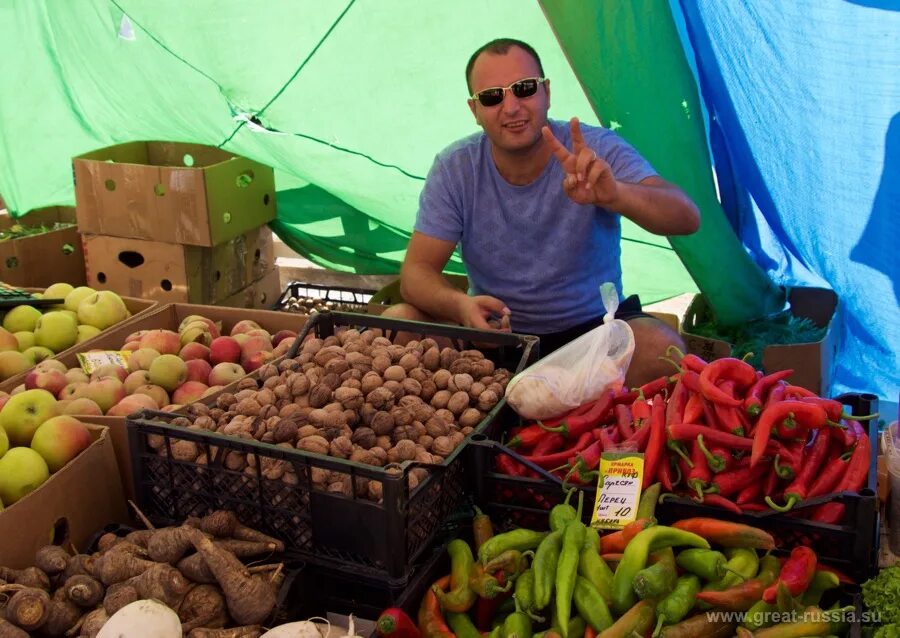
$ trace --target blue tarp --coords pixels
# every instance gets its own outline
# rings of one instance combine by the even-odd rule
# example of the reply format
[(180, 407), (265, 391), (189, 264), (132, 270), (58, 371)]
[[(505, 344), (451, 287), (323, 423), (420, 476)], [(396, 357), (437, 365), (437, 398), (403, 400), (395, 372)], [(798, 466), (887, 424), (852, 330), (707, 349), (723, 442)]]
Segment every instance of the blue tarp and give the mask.
[(748, 249), (777, 282), (788, 285), (827, 285), (839, 294), (843, 316), (841, 341), (833, 391), (869, 391), (895, 401), (900, 385), (900, 99), (900, 5), (899, 1), (781, 0), (680, 0), (691, 45), (695, 52), (702, 95), (710, 115), (710, 138), (724, 207)]

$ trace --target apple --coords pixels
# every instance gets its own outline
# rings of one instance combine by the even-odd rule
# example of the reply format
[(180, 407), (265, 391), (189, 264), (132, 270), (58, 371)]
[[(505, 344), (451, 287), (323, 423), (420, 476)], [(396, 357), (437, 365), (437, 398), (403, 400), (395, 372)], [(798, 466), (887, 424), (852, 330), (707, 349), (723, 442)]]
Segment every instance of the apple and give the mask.
[(97, 403), (90, 399), (83, 397), (81, 398), (58, 401), (59, 412), (64, 415), (99, 416), (103, 416), (103, 411)]
[(132, 352), (140, 349), (140, 341), (130, 341), (132, 342), (127, 342), (119, 349), (122, 351), (128, 351)]
[(133, 394), (138, 387), (151, 384), (149, 374), (149, 372), (145, 370), (139, 370), (129, 374), (123, 383), (127, 394)]
[(278, 346), (283, 340), (287, 339), (293, 341), (298, 337), (297, 333), (291, 330), (279, 330), (273, 337), (272, 335), (271, 341), (273, 346)]
[(71, 400), (89, 396), (88, 395), (87, 390), (89, 383), (86, 381), (82, 382), (71, 382), (60, 391), (56, 397), (60, 400)]
[(203, 360), (208, 361), (210, 354), (210, 348), (207, 346), (197, 342), (193, 342), (184, 346), (179, 353), (180, 358), (186, 361), (195, 360)]
[(197, 401), (203, 397), (208, 388), (206, 384), (196, 381), (186, 381), (173, 392), (172, 397), (172, 402), (183, 405)]
[(169, 354), (163, 354), (153, 360), (149, 369), (150, 378), (152, 383), (160, 386), (167, 391), (171, 392), (185, 381), (187, 377), (187, 365), (182, 359), (175, 355)]
[(28, 370), (35, 364), (26, 354), (12, 350), (0, 352), (0, 380), (5, 380)]
[(140, 386), (134, 391), (133, 395), (141, 394), (151, 397), (158, 406), (164, 406), (171, 403), (167, 391), (163, 388), (157, 385), (151, 384)]
[(65, 376), (70, 384), (78, 382), (88, 383), (90, 379), (88, 375), (80, 368), (73, 368), (66, 371)]
[(263, 337), (271, 343), (272, 339), (272, 335), (264, 329), (253, 329), (244, 333), (251, 337)]
[(212, 370), (212, 367), (209, 362), (201, 359), (193, 359), (186, 362), (187, 368), (187, 381), (197, 381), (206, 383)]
[(26, 331), (14, 332), (14, 334), (18, 343), (18, 351), (23, 352), (32, 347), (35, 346), (35, 337), (33, 332)]
[(85, 299), (96, 293), (95, 289), (85, 286), (81, 286), (74, 289), (66, 295), (64, 305), (65, 309), (72, 311), (77, 313), (80, 303)]
[(77, 323), (67, 314), (61, 311), (51, 311), (41, 316), (34, 329), (36, 345), (45, 347), (58, 353), (74, 345), (77, 340)]
[(273, 350), (272, 343), (268, 338), (260, 336), (250, 336), (241, 346), (241, 354), (242, 358), (250, 356), (258, 352), (263, 351), (272, 352)]
[(79, 323), (91, 325), (102, 330), (106, 329), (128, 318), (129, 312), (120, 296), (113, 292), (104, 290), (89, 296), (80, 303), (77, 310)]
[(142, 337), (146, 334), (150, 332), (150, 330), (145, 329), (143, 330), (139, 330), (132, 333), (127, 336), (124, 340), (126, 342), (138, 341), (139, 342)]
[(46, 461), (48, 468), (51, 473), (59, 471), (64, 466), (90, 445), (91, 439), (89, 431), (78, 419), (68, 415), (61, 415), (49, 419), (39, 426), (35, 432), (31, 442), (31, 449), (37, 452)]
[(22, 383), (15, 387), (10, 393), (11, 395), (15, 395), (24, 392), (26, 389), (24, 383)]
[(236, 363), (240, 361), (241, 353), (241, 346), (235, 338), (228, 336), (223, 336), (213, 340), (210, 346), (210, 355), (209, 360), (214, 365), (225, 362)]
[(118, 378), (119, 380), (124, 382), (128, 375), (128, 371), (123, 367), (113, 364), (106, 364), (99, 367), (91, 373), (90, 380), (96, 380), (108, 377)]
[(245, 371), (249, 373), (255, 371), (263, 365), (275, 359), (274, 353), (262, 350), (247, 357), (242, 357), (241, 364)]
[(52, 358), (56, 354), (48, 348), (40, 346), (34, 346), (25, 350), (23, 353), (33, 364), (37, 364)]
[(196, 342), (205, 345), (209, 345), (213, 338), (205, 323), (201, 322), (195, 322), (188, 325), (184, 330), (180, 332), (180, 341), (182, 346)]
[(48, 299), (63, 299), (63, 304), (59, 304), (59, 308), (65, 308), (64, 304), (65, 299), (75, 288), (70, 284), (61, 282), (53, 284), (45, 289), (43, 293), (43, 298)]
[(0, 427), (0, 459), (4, 456), (9, 449), (9, 440), (7, 435), (4, 429)]
[(68, 385), (68, 381), (64, 373), (58, 370), (42, 371), (35, 369), (28, 373), (25, 378), (25, 385), (27, 389), (44, 389), (56, 396)]
[(0, 501), (8, 507), (39, 487), (49, 478), (49, 468), (41, 455), (28, 447), (19, 447), (9, 450), (0, 460)]
[(133, 394), (124, 398), (107, 412), (106, 416), (126, 417), (134, 413), (144, 409), (158, 410), (160, 406), (156, 402), (153, 398), (145, 394)]
[(159, 409), (163, 412), (174, 412), (178, 410), (183, 407), (182, 405), (178, 404), (170, 404)]
[(0, 351), (19, 351), (19, 342), (13, 333), (3, 328), (0, 328)]
[(148, 348), (152, 349), (162, 354), (168, 354), (175, 355), (180, 352), (182, 346), (179, 334), (169, 330), (152, 330), (141, 337), (140, 342), (141, 349)]
[(124, 386), (120, 379), (112, 377), (105, 378), (91, 381), (88, 385), (86, 392), (87, 397), (95, 402), (104, 412), (104, 413), (126, 396)]
[(40, 424), (58, 414), (54, 395), (43, 389), (26, 390), (10, 398), (0, 413), (0, 426), (5, 429), (11, 443), (15, 446), (25, 446), (29, 445), (34, 432)]
[(7, 312), (3, 319), (2, 326), (4, 329), (12, 333), (21, 332), (34, 332), (36, 323), (42, 315), (41, 311), (36, 307), (25, 305), (21, 305), (13, 308)]
[[(2, 410), (3, 406), (7, 403), (11, 396), (11, 395), (5, 392), (0, 391), (0, 410)], [(0, 427), (0, 431), (4, 430)], [(5, 435), (5, 430), (4, 433)]]
[(243, 345), (246, 341), (250, 339), (249, 335), (248, 335), (244, 333), (240, 333), (233, 335), (233, 337), (240, 345)]
[(235, 324), (230, 333), (231, 336), (248, 332), (255, 329), (261, 329), (261, 326), (253, 320), (242, 320)]
[(273, 352), (275, 359), (286, 355), (292, 347), (295, 340), (288, 339), (284, 339), (276, 346)]
[(40, 371), (44, 371), (57, 370), (65, 374), (70, 370), (62, 361), (55, 359), (47, 359), (38, 363), (35, 368)]
[(149, 370), (150, 366), (154, 360), (160, 356), (160, 352), (151, 348), (141, 348), (132, 352), (132, 353), (129, 359), (129, 368), (131, 371), (144, 370)]
[(208, 379), (208, 385), (213, 386), (218, 385), (225, 386), (246, 376), (245, 370), (239, 364), (228, 362), (224, 362), (216, 365), (212, 370)]
[(215, 385), (209, 387), (206, 391), (201, 398), (207, 397), (220, 391), (225, 387), (221, 385)]
[(99, 328), (86, 324), (82, 324), (77, 327), (77, 336), (76, 343), (82, 343), (98, 335), (102, 332)]
[(190, 315), (183, 320), (180, 324), (178, 330), (179, 333), (183, 332), (191, 324), (198, 322), (204, 323), (207, 327), (207, 333), (208, 331), (213, 339), (221, 335), (220, 328), (218, 324), (207, 318), (199, 315)]

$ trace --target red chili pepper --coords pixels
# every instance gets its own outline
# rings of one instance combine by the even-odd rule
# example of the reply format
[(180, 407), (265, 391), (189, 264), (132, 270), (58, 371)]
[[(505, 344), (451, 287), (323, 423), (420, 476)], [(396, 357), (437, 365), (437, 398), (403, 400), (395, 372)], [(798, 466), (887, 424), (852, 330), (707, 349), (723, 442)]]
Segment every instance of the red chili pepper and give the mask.
[(611, 389), (604, 392), (598, 400), (593, 405), (589, 411), (566, 420), (568, 430), (564, 435), (570, 439), (576, 439), (581, 436), (584, 432), (588, 432), (599, 425), (604, 422), (609, 415), (612, 408), (615, 391)]
[(741, 514), (742, 512), (740, 507), (730, 500), (718, 494), (709, 493), (703, 495), (702, 499), (694, 498), (694, 500), (710, 505), (717, 506), (737, 514)]
[(586, 624), (583, 636), (583, 638), (597, 638), (598, 634), (590, 624)]
[(769, 468), (764, 480), (763, 487), (763, 494), (770, 495), (774, 498), (777, 492), (778, 480), (778, 476), (774, 467)]
[(502, 452), (498, 452), (496, 459), (497, 469), (500, 473), (511, 476), (525, 476), (527, 468)]
[(810, 390), (807, 389), (800, 386), (792, 385), (788, 385), (785, 389), (786, 397), (791, 398), (809, 397), (813, 397), (818, 398), (818, 395)]
[(645, 454), (643, 482), (642, 489), (646, 489), (655, 478), (657, 468), (665, 454), (666, 431), (665, 426), (665, 401), (660, 395), (653, 398), (649, 426), (651, 430)]
[[(835, 492), (858, 491), (865, 485), (868, 475), (871, 452), (871, 445), (868, 437), (864, 436), (859, 441), (851, 457), (843, 477), (837, 487)], [(844, 503), (832, 502), (820, 506), (813, 515), (812, 520), (830, 524), (839, 524), (844, 517), (845, 509)]]
[(570, 463), (572, 468), (567, 475), (564, 482), (572, 481), (586, 484), (591, 480), (591, 476), (599, 465), (605, 447), (603, 439), (596, 441), (577, 454), (575, 456)]
[(684, 414), (689, 392), (680, 378), (679, 378), (674, 387), (666, 405), (665, 422), (666, 425), (685, 422), (684, 418)]
[(747, 503), (741, 505), (742, 512), (764, 512), (768, 509), (766, 506), (759, 503)]
[(652, 398), (652, 397), (666, 389), (671, 381), (671, 377), (667, 376), (663, 376), (649, 382), (638, 388), (638, 391), (646, 397)]
[(763, 600), (770, 604), (775, 604), (777, 597), (778, 584), (783, 584), (792, 596), (799, 596), (807, 589), (816, 571), (817, 559), (815, 552), (808, 547), (801, 546), (793, 549), (788, 559), (783, 565), (777, 581), (768, 587), (763, 594)]
[(378, 635), (384, 638), (420, 638), (421, 635), (419, 629), (409, 616), (401, 609), (396, 607), (392, 607), (384, 610), (378, 618), (376, 625)]
[(640, 397), (640, 393), (635, 390), (633, 391), (626, 391), (620, 394), (616, 395), (613, 400), (613, 404), (616, 405), (622, 404), (627, 405), (632, 405), (634, 401)]
[(569, 458), (591, 445), (595, 440), (591, 430), (581, 434), (580, 438), (576, 441), (570, 449), (565, 450), (542, 456), (524, 456), (525, 459), (544, 469), (551, 469), (567, 462)]
[(735, 494), (742, 493), (746, 488), (756, 485), (761, 493), (761, 480), (766, 470), (762, 465), (755, 468), (750, 468), (748, 464), (716, 475), (711, 480), (709, 490), (713, 493), (728, 497)]
[(705, 398), (711, 401), (731, 407), (741, 407), (741, 401), (719, 388), (717, 384), (725, 380), (734, 381), (736, 388), (740, 390), (750, 387), (756, 380), (756, 370), (743, 360), (729, 357), (716, 360), (707, 365), (700, 374), (700, 389)]
[(738, 415), (742, 412), (737, 408), (731, 408), (718, 404), (710, 404), (717, 422), (723, 431), (727, 431), (738, 436), (743, 436), (746, 434), (745, 429)]
[[(817, 406), (796, 401), (785, 400), (765, 408), (761, 414), (755, 430), (751, 452), (751, 465), (757, 464), (763, 455), (773, 429), (778, 426), (780, 432), (783, 426), (788, 433), (793, 429), (805, 428), (805, 429), (821, 427), (825, 425), (825, 417), (824, 410)], [(783, 422), (791, 418), (790, 426)]]
[(551, 433), (556, 432), (562, 433), (566, 431), (565, 425), (550, 428), (547, 426), (539, 423), (535, 423), (522, 428), (515, 436), (508, 441), (507, 447), (514, 448), (522, 447), (530, 449)]
[(697, 423), (704, 417), (704, 402), (702, 396), (699, 394), (691, 393), (686, 402), (685, 409), (682, 422), (687, 423)]
[[(818, 429), (827, 425), (827, 415), (821, 406), (801, 401), (791, 401), (787, 400), (782, 402), (777, 406), (791, 406), (792, 408), (785, 419), (776, 422), (778, 434), (781, 438), (790, 439), (800, 439), (807, 440), (810, 429)], [(785, 407), (781, 407), (782, 412), (788, 409)]]
[(616, 552), (623, 552), (630, 541), (640, 532), (654, 525), (656, 520), (650, 518), (640, 518), (628, 524), (622, 529), (605, 535), (600, 538), (600, 544), (598, 551), (605, 554)]
[(771, 388), (766, 398), (764, 405), (764, 409), (769, 407), (769, 406), (782, 401), (785, 399), (785, 394), (787, 386), (786, 382), (780, 381)]
[(672, 356), (673, 351), (680, 359), (679, 364), (682, 369), (692, 370), (696, 372), (702, 371), (708, 364), (705, 360), (698, 356), (693, 354), (685, 354), (680, 349), (675, 346), (670, 346), (666, 351), (667, 356)]
[(454, 634), (447, 625), (443, 617), (440, 603), (434, 590), (438, 588), (445, 591), (449, 589), (451, 577), (447, 575), (436, 581), (432, 587), (428, 589), (421, 603), (418, 614), (418, 628), (426, 638), (456, 638)]
[[(706, 443), (721, 445), (738, 450), (750, 450), (753, 445), (753, 440), (748, 438), (738, 436), (705, 426), (693, 424), (674, 424), (668, 428), (670, 438), (683, 441), (690, 441), (695, 440), (697, 436), (703, 434)], [(764, 452), (773, 453), (780, 448), (773, 440), (764, 448)]]
[(704, 456), (709, 467), (712, 472), (717, 473), (728, 470), (733, 460), (731, 453), (722, 446), (711, 445), (707, 447), (701, 436), (696, 440)]
[(622, 440), (626, 440), (634, 434), (634, 430), (632, 426), (632, 416), (629, 406), (621, 404), (616, 404), (613, 409), (616, 421), (616, 426), (621, 434)]
[(543, 456), (547, 454), (561, 450), (567, 443), (566, 438), (560, 433), (554, 433), (552, 434), (545, 434), (545, 437), (538, 442), (531, 451), (531, 454), (535, 456)]
[(487, 598), (479, 597), (475, 603), (474, 619), (476, 627), (481, 631), (489, 631), (491, 628), (491, 623), (495, 616), (499, 607), (509, 598), (514, 594), (511, 588), (509, 591), (501, 592), (493, 598)]
[(754, 383), (748, 391), (743, 401), (743, 410), (754, 417), (762, 411), (764, 398), (771, 388), (780, 381), (785, 380), (794, 373), (794, 370), (789, 369), (775, 372), (760, 378)]
[(672, 469), (670, 457), (663, 455), (657, 467), (655, 480), (661, 483), (663, 488), (667, 492), (672, 492), (674, 489), (674, 484), (672, 478)]
[(784, 506), (777, 505), (767, 494), (765, 500), (771, 508), (781, 512), (786, 512), (790, 510), (799, 502), (806, 498), (813, 478), (818, 472), (828, 454), (832, 431), (828, 428), (823, 428), (817, 431), (815, 440), (812, 445), (811, 449), (794, 480), (784, 491), (784, 495), (787, 502)]
[(759, 465), (752, 470), (757, 473), (751, 481), (739, 493), (736, 499), (737, 504), (742, 507), (750, 503), (755, 503), (760, 501), (763, 496), (763, 483), (762, 479), (767, 470), (764, 465)]
[(681, 375), (681, 379), (686, 388), (691, 392), (701, 394), (700, 378), (699, 373), (690, 370), (686, 370)]
[(599, 440), (604, 451), (613, 451), (618, 445), (616, 440), (613, 436), (614, 432), (607, 428), (602, 428), (600, 431), (600, 438)]
[(645, 397), (641, 396), (632, 403), (631, 409), (635, 430), (639, 429), (643, 425), (650, 419), (651, 412), (649, 403)]
[(638, 451), (642, 451), (646, 449), (651, 432), (651, 429), (649, 423), (645, 423), (642, 427), (636, 428), (635, 433), (629, 438), (624, 441), (623, 445), (634, 445)]
[(701, 448), (702, 434), (691, 444), (690, 456), (693, 466), (688, 473), (687, 484), (688, 488), (696, 492), (701, 499), (704, 491), (710, 483), (712, 474)]

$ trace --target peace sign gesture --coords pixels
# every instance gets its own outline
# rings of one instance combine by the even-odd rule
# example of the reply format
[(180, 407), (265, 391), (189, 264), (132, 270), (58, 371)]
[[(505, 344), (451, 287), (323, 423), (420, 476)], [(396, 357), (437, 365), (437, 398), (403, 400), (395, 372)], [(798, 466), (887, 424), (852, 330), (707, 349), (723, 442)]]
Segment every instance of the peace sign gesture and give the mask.
[(563, 183), (563, 189), (570, 199), (580, 204), (607, 205), (616, 199), (618, 188), (617, 182), (608, 163), (597, 157), (596, 153), (585, 144), (578, 119), (573, 117), (570, 122), (570, 129), (573, 148), (571, 152), (555, 137), (548, 126), (542, 127), (542, 135), (566, 173)]

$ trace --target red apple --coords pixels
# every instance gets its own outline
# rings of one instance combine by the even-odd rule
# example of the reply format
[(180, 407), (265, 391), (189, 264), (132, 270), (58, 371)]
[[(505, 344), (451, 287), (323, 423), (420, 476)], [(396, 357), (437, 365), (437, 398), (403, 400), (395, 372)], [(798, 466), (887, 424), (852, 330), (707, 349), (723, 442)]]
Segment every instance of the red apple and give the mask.
[(41, 455), (47, 463), (50, 472), (55, 472), (59, 470), (82, 451), (90, 445), (91, 439), (89, 431), (77, 418), (66, 415), (52, 417), (41, 424), (34, 433), (30, 447)]
[(45, 389), (56, 397), (69, 383), (64, 373), (56, 369), (45, 371), (39, 371), (36, 369), (28, 373), (25, 378), (25, 383), (26, 389)]
[(252, 372), (259, 368), (263, 365), (273, 360), (275, 357), (274, 353), (262, 350), (247, 357), (242, 357), (241, 365), (247, 373)]
[(82, 397), (77, 399), (60, 401), (57, 403), (60, 413), (66, 415), (79, 415), (102, 416), (103, 412), (98, 404), (90, 399)]
[(134, 394), (124, 398), (107, 412), (107, 416), (126, 417), (135, 412), (145, 409), (158, 410), (159, 407), (153, 398), (144, 394)]
[(180, 336), (178, 333), (168, 330), (152, 330), (141, 337), (140, 344), (141, 348), (150, 348), (162, 354), (170, 354), (177, 355), (182, 346)]
[(108, 410), (126, 396), (124, 385), (118, 378), (110, 377), (91, 381), (88, 385), (86, 392), (86, 397), (96, 402), (105, 413)]
[(127, 394), (133, 394), (136, 389), (141, 386), (151, 384), (149, 372), (145, 370), (139, 370), (131, 373), (125, 380), (124, 385)]
[(133, 394), (143, 394), (152, 398), (159, 407), (162, 407), (171, 403), (168, 393), (162, 387), (148, 384), (137, 388)]
[(273, 336), (271, 340), (273, 346), (278, 346), (282, 341), (286, 339), (294, 340), (298, 337), (297, 333), (291, 330), (280, 330)]
[(187, 381), (176, 389), (172, 396), (172, 401), (177, 404), (185, 405), (196, 401), (203, 397), (208, 388), (206, 384), (195, 381)]
[(87, 389), (89, 384), (86, 382), (72, 382), (67, 385), (58, 393), (57, 398), (61, 400), (82, 398), (83, 397), (87, 397)]
[(248, 332), (255, 329), (261, 329), (261, 326), (253, 320), (242, 320), (235, 324), (235, 325), (230, 332), (231, 336)]
[(225, 386), (246, 376), (245, 370), (239, 365), (235, 363), (224, 362), (216, 365), (212, 370), (209, 376), (208, 383), (211, 386), (220, 385)]
[(123, 367), (113, 364), (106, 364), (93, 371), (90, 376), (90, 380), (97, 380), (109, 377), (116, 378), (124, 382), (128, 375), (128, 371)]
[(201, 359), (194, 359), (186, 362), (187, 368), (187, 381), (193, 381), (200, 382), (205, 384), (209, 377), (212, 367), (209, 362)]
[(204, 360), (208, 361), (210, 356), (210, 348), (198, 342), (192, 342), (184, 346), (178, 355), (185, 361), (196, 360)]
[(237, 340), (232, 337), (226, 336), (215, 338), (210, 345), (210, 361), (214, 366), (223, 362), (235, 363), (239, 362), (241, 357), (242, 351), (241, 347)]

